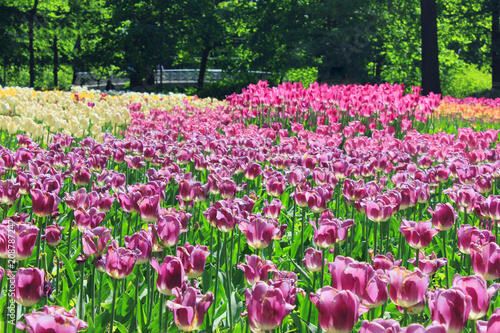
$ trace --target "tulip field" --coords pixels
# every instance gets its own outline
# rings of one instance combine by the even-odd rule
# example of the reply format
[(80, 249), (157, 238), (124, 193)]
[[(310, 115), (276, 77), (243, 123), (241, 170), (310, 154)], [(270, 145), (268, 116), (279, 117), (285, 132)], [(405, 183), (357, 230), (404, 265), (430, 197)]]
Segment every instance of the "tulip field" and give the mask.
[(89, 91), (36, 91), (26, 88), (0, 87), (0, 298), (0, 332), (266, 332), (456, 333), (461, 332), (500, 333), (500, 248), (498, 244), (500, 213), (500, 145), (500, 99), (457, 99), (436, 95), (422, 96), (420, 89), (388, 84), (327, 86), (315, 83), (305, 88), (299, 83), (284, 83), (274, 88), (262, 81), (220, 101), (193, 96)]

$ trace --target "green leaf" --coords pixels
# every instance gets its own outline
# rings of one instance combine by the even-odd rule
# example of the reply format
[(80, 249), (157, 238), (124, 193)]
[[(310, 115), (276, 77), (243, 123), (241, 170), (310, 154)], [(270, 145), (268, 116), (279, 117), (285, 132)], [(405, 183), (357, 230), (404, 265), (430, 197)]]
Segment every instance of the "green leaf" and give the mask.
[(75, 275), (73, 269), (73, 265), (70, 264), (70, 263), (64, 254), (60, 252), (61, 253), (59, 253), (64, 263), (64, 265), (65, 266), (61, 267), (60, 273), (66, 269), (67, 275), (73, 285), (77, 282), (76, 281)]

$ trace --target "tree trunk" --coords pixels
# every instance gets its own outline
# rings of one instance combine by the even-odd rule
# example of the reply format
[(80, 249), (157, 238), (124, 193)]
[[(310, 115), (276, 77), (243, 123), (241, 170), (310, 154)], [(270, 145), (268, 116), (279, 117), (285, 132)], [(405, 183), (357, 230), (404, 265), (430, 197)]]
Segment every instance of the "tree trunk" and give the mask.
[(205, 78), (206, 69), (208, 61), (209, 54), (212, 48), (208, 46), (204, 46), (206, 47), (203, 49), (201, 61), (199, 74), (197, 86), (197, 90), (200, 91), (203, 87), (204, 82)]
[(29, 44), (29, 63), (30, 87), (34, 87), (35, 74), (35, 70), (34, 47), (34, 22), (35, 16), (37, 12), (38, 0), (35, 0), (33, 8), (30, 10), (28, 20), (28, 26), (29, 32), (28, 30)]
[(492, 18), (491, 41), (491, 54), (492, 84), (492, 89), (500, 89), (500, 27), (499, 23), (500, 15), (500, 0), (491, 0), (492, 8)]
[(53, 71), (54, 87), (57, 88), (58, 86), (58, 64), (59, 66), (58, 57), (58, 44), (57, 46), (58, 39), (57, 35), (54, 35), (53, 46), (53, 51), (54, 55), (53, 62)]
[(422, 52), (422, 62), (421, 66), (422, 76), (422, 84), (423, 94), (426, 95), (430, 92), (433, 92), (437, 94), (441, 94), (439, 68), (437, 30), (437, 15), (436, 0), (420, 0), (421, 10), (421, 30)]

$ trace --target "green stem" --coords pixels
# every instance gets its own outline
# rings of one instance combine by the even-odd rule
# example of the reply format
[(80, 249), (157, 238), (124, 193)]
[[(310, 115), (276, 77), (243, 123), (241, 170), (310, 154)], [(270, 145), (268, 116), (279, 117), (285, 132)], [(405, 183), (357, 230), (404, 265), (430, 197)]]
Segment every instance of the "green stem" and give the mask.
[(112, 309), (112, 313), (111, 326), (110, 333), (113, 333), (114, 323), (115, 319), (116, 301), (118, 283), (118, 279), (114, 279), (113, 282), (113, 294)]

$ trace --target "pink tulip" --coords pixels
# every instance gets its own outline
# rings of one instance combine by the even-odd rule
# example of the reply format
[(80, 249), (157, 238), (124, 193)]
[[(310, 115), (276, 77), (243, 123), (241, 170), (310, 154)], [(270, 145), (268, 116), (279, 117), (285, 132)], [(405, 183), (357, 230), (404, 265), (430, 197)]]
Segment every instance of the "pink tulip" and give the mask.
[[(14, 290), (14, 294), (13, 298), (17, 303), (26, 307), (32, 306), (38, 303), (42, 296), (44, 296), (45, 278), (45, 271), (37, 268), (19, 268), (15, 275)], [(10, 277), (13, 274), (8, 271), (7, 273)]]
[(403, 219), (401, 225), (399, 229), (405, 238), (409, 246), (415, 249), (423, 249), (430, 245), (432, 238), (440, 231), (432, 227), (431, 221), (422, 221), (418, 222), (410, 221)]
[(471, 297), (462, 292), (458, 287), (453, 287), (447, 290), (441, 289), (430, 291), (428, 296), (429, 302), (429, 307), (431, 314), (431, 320), (444, 325), (447, 333), (460, 333), (464, 328), (470, 312), (472, 308)]
[(286, 301), (286, 296), (279, 287), (275, 287), (259, 280), (251, 289), (245, 289), (245, 301), (247, 306), (248, 318), (252, 332), (261, 332), (261, 330), (271, 330), (275, 329), (282, 324), (283, 319), (296, 307)]
[(108, 246), (105, 263), (105, 270), (108, 275), (116, 279), (121, 279), (125, 278), (131, 274), (137, 259), (138, 253), (125, 248), (118, 247), (118, 241), (112, 241), (111, 245)]
[(76, 311), (74, 308), (68, 312), (64, 308), (57, 306), (49, 306), (45, 305), (42, 312), (34, 312), (23, 315), (27, 323), (17, 322), (16, 324), (16, 328), (22, 330), (26, 330), (30, 333), (41, 333), (58, 332), (71, 333), (79, 331), (89, 327), (87, 323), (80, 319), (76, 318)]
[(388, 298), (387, 285), (369, 264), (356, 262), (354, 263), (349, 263), (340, 275), (340, 283), (341, 287), (340, 290), (347, 290), (353, 292), (358, 298), (363, 306), (370, 308), (375, 308), (385, 303)]
[[(436, 273), (438, 269), (439, 269), (445, 266), (447, 262), (447, 258), (438, 258), (434, 251), (433, 251), (431, 255), (427, 256), (422, 252), (419, 251), (419, 259), (418, 268), (425, 274), (430, 276)], [(416, 258), (408, 259), (408, 262), (415, 266)]]
[(172, 301), (167, 301), (166, 306), (174, 313), (174, 322), (181, 331), (190, 332), (198, 329), (203, 325), (204, 318), (214, 299), (214, 295), (209, 291), (205, 296), (199, 290), (192, 287), (189, 287), (184, 291), (182, 293), (180, 289), (175, 289), (174, 294), (177, 298)]
[(500, 308), (496, 308), (493, 312), (488, 321), (482, 321), (480, 320), (476, 321), (476, 323), (477, 333), (495, 333), (500, 332)]
[(471, 226), (466, 224), (460, 226), (457, 230), (458, 243), (458, 247), (459, 251), (465, 254), (470, 254), (470, 251), (472, 244), (476, 244), (479, 246), (485, 245), (487, 243), (492, 242), (496, 242), (496, 236), (492, 234), (489, 230), (482, 230), (475, 226)]
[(35, 245), (39, 230), (37, 227), (29, 223), (22, 223), (24, 222), (16, 223), (9, 218), (0, 224), (0, 258), (11, 259), (13, 255), (16, 260), (24, 260), (30, 257), (33, 251)]
[(434, 212), (429, 206), (428, 208), (429, 214), (430, 212), (432, 216), (431, 221), (434, 227), (440, 230), (448, 230), (452, 228), (458, 216), (458, 214), (450, 203), (442, 204), (440, 203), (435, 206)]
[(186, 229), (181, 229), (182, 226), (180, 222), (176, 217), (169, 215), (161, 216), (157, 224), (154, 229), (158, 239), (164, 247), (171, 247), (177, 244), (180, 233), (186, 232)]
[(326, 259), (323, 259), (323, 255), (322, 251), (316, 250), (312, 248), (308, 248), (305, 252), (304, 258), (302, 261), (304, 265), (309, 271), (314, 272), (319, 272), (323, 269), (326, 264)]
[(360, 304), (358, 299), (355, 294), (349, 291), (339, 291), (329, 286), (327, 286), (318, 290), (316, 294), (312, 293), (310, 295), (311, 302), (317, 307), (319, 314), (319, 325), (326, 333), (332, 333), (351, 332), (358, 320)]
[(348, 233), (349, 228), (355, 224), (353, 219), (342, 220), (338, 219), (321, 219), (321, 217), (318, 221), (318, 225), (312, 221), (309, 222), (313, 227), (315, 231), (314, 236), (314, 241), (317, 246), (321, 248), (328, 248), (337, 243), (341, 243), (347, 239)]
[(102, 256), (108, 245), (108, 243), (111, 238), (111, 230), (107, 228), (103, 227), (95, 227), (97, 228), (85, 230), (82, 236), (82, 248), (85, 255), (88, 256), (94, 255), (98, 257)]
[(476, 244), (472, 244), (470, 252), (471, 256), (472, 266), (474, 273), (483, 276), (487, 281), (491, 281), (500, 278), (500, 246), (494, 242), (490, 242), (480, 246)]
[(179, 258), (171, 256), (166, 256), (163, 262), (160, 266), (157, 260), (153, 257), (151, 261), (151, 266), (155, 269), (158, 274), (157, 282), (156, 283), (158, 291), (163, 294), (168, 296), (172, 295), (175, 288), (182, 288), (185, 281), (185, 271), (182, 264), (181, 260)]
[(58, 210), (58, 206), (61, 200), (58, 196), (51, 192), (42, 191), (38, 189), (31, 189), (30, 193), (32, 197), (32, 209), (34, 214), (39, 217), (43, 217), (51, 215), (53, 216), (59, 214)]
[(138, 203), (139, 212), (142, 220), (146, 223), (150, 223), (158, 221), (160, 213), (160, 201), (159, 203), (160, 198), (158, 195), (154, 195), (150, 197), (143, 197)]
[(134, 250), (138, 253), (137, 261), (136, 264), (141, 264), (149, 262), (151, 260), (153, 249), (153, 243), (151, 234), (147, 231), (143, 229), (139, 230), (141, 231), (135, 233), (131, 236), (125, 236), (124, 241), (127, 249)]
[(459, 287), (465, 294), (471, 297), (471, 301), (472, 307), (468, 319), (473, 320), (479, 319), (485, 316), (488, 312), (491, 298), (500, 288), (500, 284), (496, 283), (493, 284), (488, 287), (485, 279), (481, 276), (475, 275), (464, 277), (456, 274), (453, 280), (453, 286)]
[(389, 292), (389, 296), (392, 302), (399, 306), (406, 308), (411, 307), (419, 303), (424, 299), (426, 291), (430, 283), (430, 277), (424, 274), (417, 268), (412, 272), (403, 267), (398, 267), (397, 266), (386, 271), (390, 286)]
[(239, 223), (238, 227), (242, 232), (246, 236), (248, 245), (254, 249), (263, 249), (269, 246), (272, 240), (279, 236), (277, 235), (282, 235), (286, 229), (287, 225), (280, 226), (278, 221), (274, 219), (269, 219), (267, 220), (258, 214), (250, 217), (250, 220), (243, 220)]
[(207, 246), (202, 246), (198, 243), (195, 247), (186, 242), (184, 247), (177, 247), (177, 256), (182, 262), (185, 273), (188, 278), (196, 278), (202, 275), (205, 267), (206, 260), (210, 253), (208, 250)]
[(266, 282), (268, 279), (268, 272), (273, 271), (277, 271), (277, 266), (271, 261), (262, 259), (256, 255), (245, 255), (245, 260), (246, 264), (238, 263), (236, 267), (243, 271), (244, 271), (245, 278), (248, 284), (253, 285), (260, 281)]

